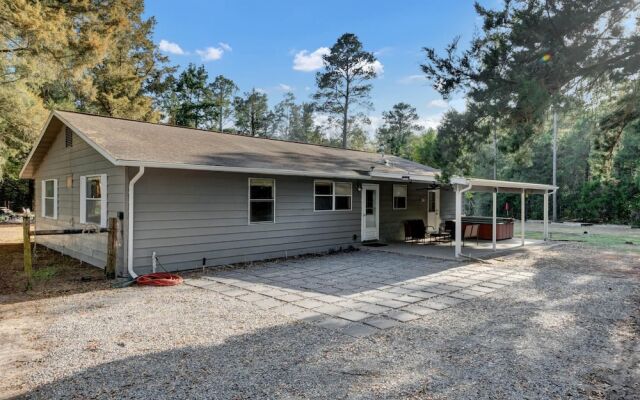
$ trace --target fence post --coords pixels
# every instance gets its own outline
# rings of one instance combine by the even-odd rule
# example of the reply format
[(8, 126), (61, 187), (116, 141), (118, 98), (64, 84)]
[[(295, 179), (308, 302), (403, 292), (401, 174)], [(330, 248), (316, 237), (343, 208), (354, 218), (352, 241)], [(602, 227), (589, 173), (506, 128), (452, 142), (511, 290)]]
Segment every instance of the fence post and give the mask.
[(31, 288), (32, 284), (32, 254), (30, 238), (30, 219), (29, 215), (25, 213), (22, 218), (23, 224), (23, 258), (24, 272), (27, 279), (27, 289)]
[(117, 251), (117, 242), (118, 222), (117, 218), (109, 218), (108, 223), (108, 239), (107, 258), (107, 262), (105, 268), (105, 274), (108, 279), (114, 279), (116, 275)]

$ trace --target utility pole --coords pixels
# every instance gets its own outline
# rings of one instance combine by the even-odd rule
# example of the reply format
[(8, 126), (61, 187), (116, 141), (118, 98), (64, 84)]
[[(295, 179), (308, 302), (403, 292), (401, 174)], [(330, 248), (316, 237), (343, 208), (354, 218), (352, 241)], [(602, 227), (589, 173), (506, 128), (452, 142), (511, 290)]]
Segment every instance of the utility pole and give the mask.
[[(552, 152), (552, 183), (555, 187), (557, 183), (556, 175), (557, 167), (557, 112), (554, 106), (553, 113), (553, 129)], [(554, 191), (553, 194), (552, 221), (555, 222), (557, 221), (557, 191)]]
[(493, 175), (493, 180), (497, 180), (497, 135), (495, 130), (494, 129), (493, 136), (493, 146), (494, 156)]

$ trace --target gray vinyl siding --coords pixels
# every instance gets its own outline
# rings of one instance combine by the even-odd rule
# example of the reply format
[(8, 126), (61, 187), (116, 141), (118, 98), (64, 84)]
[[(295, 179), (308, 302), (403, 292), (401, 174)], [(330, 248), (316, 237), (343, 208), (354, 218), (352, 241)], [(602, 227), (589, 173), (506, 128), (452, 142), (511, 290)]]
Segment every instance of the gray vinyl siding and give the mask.
[[(259, 176), (243, 174), (176, 170), (161, 170), (149, 168), (135, 186), (134, 265), (137, 273), (149, 271), (151, 263), (151, 255), (155, 251), (162, 266), (167, 269), (176, 270), (192, 269), (201, 266), (204, 257), (208, 266), (251, 261), (348, 248), (359, 244), (361, 231), (360, 193), (356, 190), (356, 183), (352, 181), (352, 211), (314, 211), (313, 178), (282, 176), (268, 176), (276, 181), (275, 223), (248, 224), (248, 178)], [(136, 172), (134, 168), (128, 176)]]
[[(124, 211), (125, 205), (124, 195), (125, 173), (124, 167), (116, 167), (107, 160), (88, 144), (75, 134), (73, 136), (73, 147), (65, 148), (65, 136), (63, 127), (52, 144), (34, 176), (35, 198), (35, 222), (37, 230), (80, 228), (84, 227), (80, 222), (80, 176), (107, 174), (107, 203), (108, 217), (117, 217), (118, 211)], [(107, 232), (97, 234), (82, 234), (47, 236), (37, 236), (36, 241), (38, 245), (42, 245), (71, 256), (98, 267), (104, 267), (106, 262)], [(41, 210), (41, 199), (42, 181), (49, 179), (58, 179), (58, 212), (57, 219), (43, 217)], [(123, 264), (123, 251), (118, 250), (118, 269), (122, 272)], [(71, 188), (67, 188), (66, 183), (68, 175), (73, 176), (73, 184)]]
[(443, 222), (447, 220), (455, 220), (455, 194), (454, 190), (442, 188), (440, 192), (440, 215)]
[(393, 182), (382, 182), (380, 185), (380, 234), (381, 240), (390, 241), (404, 240), (404, 220), (422, 219), (426, 225), (427, 217), (426, 208), (427, 186), (423, 184), (413, 183), (409, 183), (407, 193), (407, 210), (393, 210)]
[[(275, 223), (248, 224), (248, 179), (257, 175), (199, 171), (148, 169), (135, 186), (134, 264), (137, 273), (150, 272), (152, 252), (156, 252), (162, 267), (168, 270), (181, 270), (199, 268), (206, 257), (206, 266), (213, 266), (291, 256), (360, 246), (361, 236), (361, 194), (358, 190), (358, 182), (352, 182), (352, 211), (314, 211), (313, 178), (284, 176), (267, 176), (276, 180)], [(403, 221), (407, 219), (426, 219), (426, 185), (410, 183), (408, 189), (408, 206), (406, 210), (392, 210), (392, 182), (374, 182), (380, 185), (380, 239), (389, 241), (404, 239)], [(128, 170), (128, 176), (132, 177), (138, 169)]]

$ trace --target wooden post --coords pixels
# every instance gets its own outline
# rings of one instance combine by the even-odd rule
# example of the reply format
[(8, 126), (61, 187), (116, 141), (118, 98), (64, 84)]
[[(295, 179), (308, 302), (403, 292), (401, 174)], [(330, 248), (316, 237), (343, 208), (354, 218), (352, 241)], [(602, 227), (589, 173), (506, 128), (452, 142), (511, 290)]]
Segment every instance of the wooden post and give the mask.
[(26, 277), (28, 281), (27, 286), (28, 289), (31, 288), (32, 282), (32, 255), (30, 237), (30, 219), (29, 215), (25, 213), (23, 216), (23, 250), (24, 248), (23, 258), (24, 272)]
[(114, 279), (116, 276), (117, 250), (117, 242), (118, 222), (117, 218), (109, 218), (108, 223), (108, 239), (107, 258), (107, 262), (105, 268), (105, 274), (108, 279)]

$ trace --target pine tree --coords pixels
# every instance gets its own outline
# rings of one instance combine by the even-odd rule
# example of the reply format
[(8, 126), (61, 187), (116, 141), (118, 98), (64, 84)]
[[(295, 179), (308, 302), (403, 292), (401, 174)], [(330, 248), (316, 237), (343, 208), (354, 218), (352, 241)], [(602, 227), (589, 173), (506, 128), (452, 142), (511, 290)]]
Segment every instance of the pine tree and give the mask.
[(209, 86), (209, 88), (213, 101), (213, 117), (216, 122), (216, 127), (219, 132), (223, 132), (224, 124), (233, 115), (233, 95), (237, 92), (238, 88), (232, 80), (227, 78), (219, 74)]
[(189, 64), (187, 68), (181, 72), (178, 78), (174, 83), (173, 92), (170, 96), (173, 103), (171, 105), (175, 114), (172, 118), (178, 125), (203, 129), (209, 129), (214, 122), (214, 105), (213, 96), (208, 81), (208, 74), (203, 65), (197, 67), (193, 64)]
[(417, 123), (419, 117), (415, 108), (406, 103), (401, 102), (394, 105), (392, 110), (383, 112), (383, 117), (384, 123), (377, 131), (377, 140), (379, 145), (384, 149), (385, 153), (401, 156), (406, 156), (408, 151), (408, 145), (413, 135), (424, 128)]
[(234, 102), (235, 126), (238, 132), (246, 135), (264, 137), (269, 137), (270, 118), (267, 95), (254, 89), (250, 92), (245, 93), (243, 97), (235, 97)]
[[(347, 148), (349, 135), (359, 133), (361, 129), (357, 121), (367, 121), (363, 118), (356, 118), (355, 112), (357, 108), (368, 110), (372, 108), (370, 101), (371, 84), (365, 83), (377, 76), (376, 67), (378, 63), (373, 53), (365, 51), (357, 36), (351, 33), (344, 33), (331, 48), (329, 54), (323, 55), (324, 65), (324, 71), (316, 73), (316, 83), (318, 90), (314, 95), (319, 110), (329, 116), (329, 122), (339, 122), (342, 139), (342, 147)], [(349, 130), (350, 126), (354, 128), (353, 132)]]

